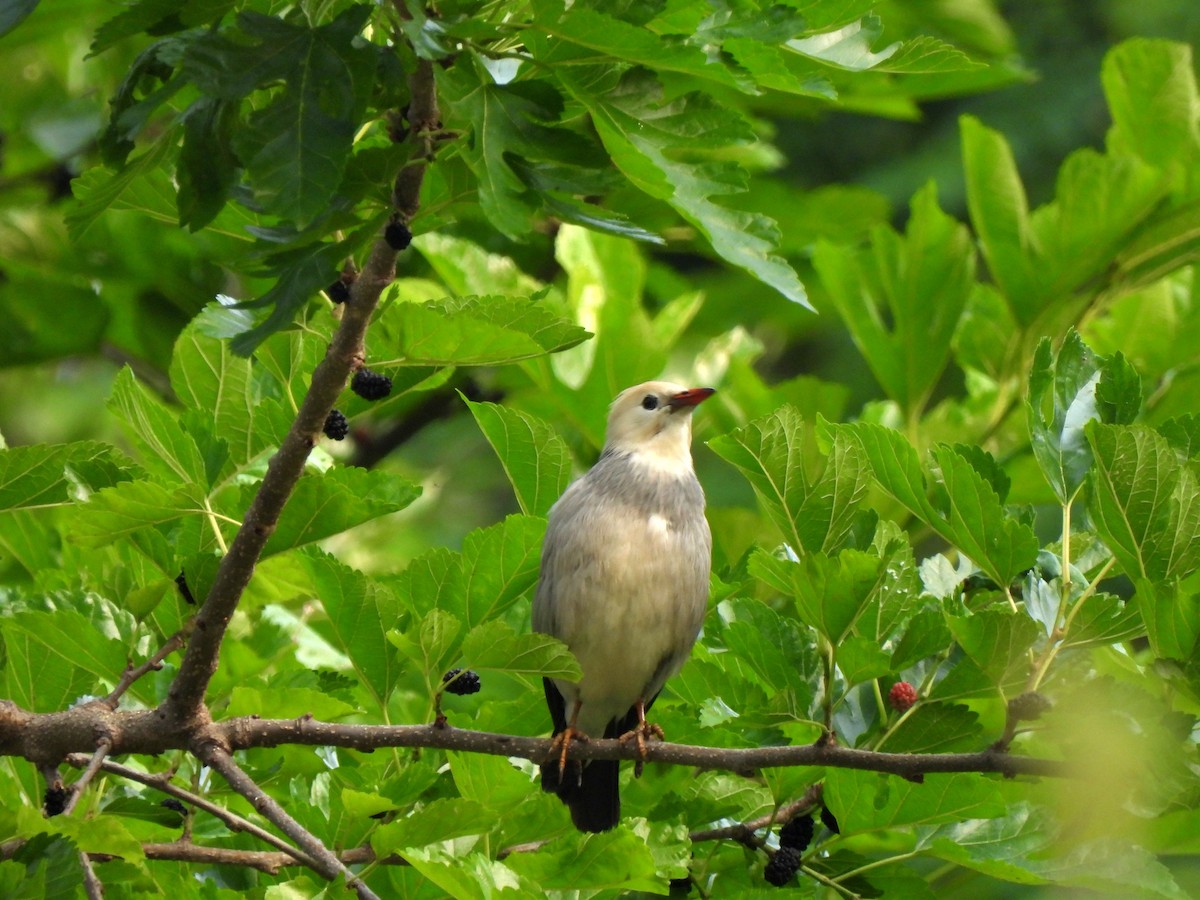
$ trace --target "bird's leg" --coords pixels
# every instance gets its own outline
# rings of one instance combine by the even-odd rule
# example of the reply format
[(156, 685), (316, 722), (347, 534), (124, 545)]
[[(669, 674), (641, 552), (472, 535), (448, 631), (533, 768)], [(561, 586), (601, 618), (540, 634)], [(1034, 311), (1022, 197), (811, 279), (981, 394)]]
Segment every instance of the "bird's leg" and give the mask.
[(553, 738), (550, 750), (550, 756), (552, 760), (557, 752), (559, 756), (559, 771), (560, 783), (563, 778), (568, 760), (568, 752), (572, 741), (586, 742), (589, 738), (585, 733), (577, 729), (576, 725), (582, 705), (581, 701), (575, 701), (571, 717), (566, 728)]
[(635, 740), (638, 748), (638, 758), (636, 762), (634, 772), (635, 778), (640, 778), (643, 770), (646, 757), (646, 743), (649, 739), (654, 738), (660, 741), (665, 740), (665, 735), (661, 727), (654, 723), (647, 723), (645, 716), (645, 701), (640, 699), (636, 702), (635, 707), (638, 717), (638, 725), (618, 738), (623, 743), (629, 740)]

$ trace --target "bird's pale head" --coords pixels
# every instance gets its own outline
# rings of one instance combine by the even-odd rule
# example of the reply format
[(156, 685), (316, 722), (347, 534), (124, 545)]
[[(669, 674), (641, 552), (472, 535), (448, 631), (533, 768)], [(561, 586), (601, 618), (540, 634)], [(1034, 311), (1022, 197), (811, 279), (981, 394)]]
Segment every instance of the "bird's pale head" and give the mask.
[(691, 419), (696, 406), (716, 392), (711, 388), (688, 388), (669, 382), (651, 381), (628, 388), (620, 393), (611, 405), (606, 434), (606, 450), (629, 454), (635, 459), (652, 467), (669, 471), (690, 470)]

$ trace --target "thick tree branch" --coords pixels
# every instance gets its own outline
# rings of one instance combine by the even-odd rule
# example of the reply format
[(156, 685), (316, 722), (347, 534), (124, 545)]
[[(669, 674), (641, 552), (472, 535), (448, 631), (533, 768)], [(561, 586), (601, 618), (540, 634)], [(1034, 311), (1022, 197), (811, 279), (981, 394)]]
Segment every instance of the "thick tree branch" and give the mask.
[[(213, 584), (195, 620), (195, 625), (178, 673), (161, 710), (162, 717), (177, 726), (187, 722), (202, 725), (208, 720), (203, 697), (217, 666), (220, 646), (228, 625), (258, 561), (320, 435), (330, 409), (346, 385), (350, 373), (362, 362), (365, 332), (382, 293), (394, 277), (397, 252), (382, 237), (375, 242), (359, 277), (354, 283), (340, 323), (324, 359), (314, 371), (310, 388), (288, 433), (268, 465), (267, 471), (241, 526), (220, 565)], [(430, 130), (438, 118), (432, 63), (422, 59), (410, 81), (412, 99), (408, 118), (414, 124), (413, 163), (402, 168), (393, 191), (397, 214), (406, 224), (417, 213), (426, 160), (432, 153)]]
[(379, 900), (378, 896), (340, 861), (335, 854), (284, 810), (281, 804), (264, 792), (235, 762), (229, 752), (214, 742), (206, 740), (195, 748), (196, 756), (224, 777), (227, 783), (253, 805), (255, 809), (291, 838), (313, 861), (317, 872), (331, 881), (341, 875), (362, 900)]

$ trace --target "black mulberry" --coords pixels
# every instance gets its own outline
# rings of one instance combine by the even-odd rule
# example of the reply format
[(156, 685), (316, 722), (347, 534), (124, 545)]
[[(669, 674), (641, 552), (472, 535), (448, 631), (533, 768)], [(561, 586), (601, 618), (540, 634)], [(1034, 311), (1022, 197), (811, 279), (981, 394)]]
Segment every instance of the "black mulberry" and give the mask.
[(326, 288), (326, 293), (334, 304), (341, 304), (347, 302), (350, 298), (350, 286), (344, 281), (339, 279)]
[(358, 370), (353, 377), (351, 383), (351, 388), (355, 394), (367, 400), (373, 401), (387, 397), (390, 393), (392, 388), (391, 378), (364, 367)]
[(384, 233), (384, 238), (389, 247), (398, 252), (407, 248), (411, 243), (413, 236), (409, 228), (401, 222), (391, 222), (386, 227)]
[(840, 828), (837, 820), (833, 813), (826, 808), (822, 808), (820, 815), (821, 821), (829, 830), (835, 834), (840, 834)]
[(780, 887), (791, 881), (800, 867), (801, 861), (801, 855), (799, 851), (789, 847), (782, 847), (775, 852), (765, 868), (764, 875), (767, 882), (773, 886)]
[(341, 441), (346, 437), (349, 431), (349, 425), (345, 415), (336, 409), (332, 409), (326, 419), (323, 429), (325, 435), (334, 440)]
[(787, 847), (802, 852), (808, 847), (813, 837), (815, 825), (811, 815), (799, 815), (792, 819), (783, 826), (779, 833), (779, 842), (781, 847)]
[(457, 695), (467, 695), (479, 692), (481, 686), (478, 674), (471, 670), (452, 669), (444, 674), (442, 681), (446, 686), (444, 691)]

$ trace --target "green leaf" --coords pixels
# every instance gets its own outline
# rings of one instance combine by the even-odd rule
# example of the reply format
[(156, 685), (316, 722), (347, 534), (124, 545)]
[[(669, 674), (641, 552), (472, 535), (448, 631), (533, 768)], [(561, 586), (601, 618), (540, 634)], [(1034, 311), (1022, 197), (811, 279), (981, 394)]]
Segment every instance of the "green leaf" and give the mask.
[(195, 488), (186, 486), (171, 488), (149, 481), (128, 481), (99, 491), (75, 510), (67, 527), (67, 532), (73, 540), (85, 547), (105, 547), (115, 540), (129, 537), (139, 530), (167, 525), (185, 517), (197, 517), (205, 515), (203, 498), (194, 495)]
[(315, 592), (326, 612), (335, 638), (335, 646), (349, 657), (359, 677), (372, 693), (378, 705), (384, 708), (399, 675), (400, 668), (385, 634), (398, 620), (401, 608), (393, 594), (376, 581), (326, 555), (310, 549), (301, 552), (298, 557), (310, 578)]
[(899, 753), (943, 753), (974, 750), (978, 748), (983, 739), (983, 730), (977, 713), (963, 705), (948, 703), (927, 703), (922, 705), (893, 732), (879, 749)]
[(5, 619), (5, 631), (13, 630), (41, 645), (41, 652), (54, 659), (58, 667), (78, 668), (93, 676), (92, 687), (98, 687), (97, 680), (115, 684), (125, 667), (127, 660), (127, 649), (122, 642), (101, 633), (90, 621), (77, 611), (63, 608), (50, 612), (18, 612)]
[(499, 458), (513, 488), (522, 511), (527, 515), (544, 516), (567, 486), (571, 478), (572, 462), (569, 448), (555, 430), (541, 419), (523, 411), (486, 402), (473, 402), (464, 398), (476, 422)]
[(622, 828), (602, 833), (562, 839), (544, 847), (537, 854), (517, 854), (509, 857), (509, 863), (516, 872), (532, 880), (548, 891), (596, 891), (608, 889), (662, 893), (662, 880), (657, 875), (654, 860), (644, 840), (629, 829)]
[(1011, 805), (1003, 817), (985, 820), (974, 819), (943, 825), (926, 839), (927, 852), (936, 857), (999, 879), (1018, 884), (1044, 884), (1047, 879), (1037, 873), (1044, 863), (1038, 858), (1052, 847), (1057, 830), (1049, 814), (1025, 802)]
[(456, 616), (443, 610), (435, 608), (428, 611), (420, 621), (415, 636), (411, 629), (405, 634), (393, 629), (387, 632), (387, 640), (401, 652), (416, 662), (431, 681), (438, 678), (447, 671), (457, 651), (462, 624)]
[(1195, 658), (1200, 631), (1200, 597), (1173, 585), (1157, 585), (1145, 578), (1138, 578), (1136, 582), (1136, 595), (1130, 605), (1135, 606), (1145, 626), (1151, 649), (1156, 657), (1186, 661)]
[(1087, 599), (1074, 615), (1069, 633), (1061, 646), (1070, 647), (1102, 646), (1128, 641), (1143, 635), (1147, 629), (1139, 612), (1139, 603), (1122, 599), (1108, 594), (1097, 594)]
[(1028, 668), (1027, 652), (1041, 634), (1037, 623), (1027, 616), (1004, 609), (987, 609), (969, 616), (947, 616), (946, 620), (953, 638), (995, 685), (1002, 687), (1024, 676)]
[(134, 473), (134, 465), (113, 446), (93, 441), (82, 441), (76, 443), (52, 445), (46, 444), (0, 449), (0, 511), (24, 508), (62, 505), (72, 501), (77, 494), (100, 490), (129, 479)]
[(222, 718), (260, 715), (267, 709), (274, 718), (297, 718), (308, 715), (321, 720), (336, 720), (357, 714), (359, 710), (354, 706), (324, 692), (309, 688), (289, 687), (254, 688), (245, 686), (235, 686), (231, 692), (228, 705), (222, 712)]
[(503, 621), (489, 621), (475, 627), (464, 639), (461, 652), (466, 666), (473, 669), (491, 669), (505, 671), (514, 674), (553, 677), (577, 681), (583, 676), (576, 660), (563, 642), (544, 634), (519, 634)]
[(1200, 567), (1200, 491), (1193, 469), (1181, 461), (1163, 436), (1146, 427), (1090, 423), (1085, 433), (1097, 460), (1088, 506), (1096, 529), (1129, 576), (1158, 582), (1185, 577)]
[(750, 558), (749, 573), (794, 599), (800, 619), (826, 637), (832, 644), (837, 645), (847, 636), (869, 604), (880, 602), (880, 595), (884, 590), (889, 561), (861, 551), (844, 550), (835, 557), (814, 553), (798, 561), (778, 558), (758, 549)]
[(234, 149), (245, 167), (257, 204), (303, 227), (327, 209), (340, 181), (374, 81), (376, 55), (372, 47), (358, 39), (370, 11), (366, 6), (350, 6), (330, 23), (314, 28), (262, 14), (245, 12), (238, 15), (239, 41), (230, 40), (226, 32), (212, 32), (188, 46), (183, 68), (202, 90), (219, 99), (237, 101), (268, 85), (283, 85), (283, 90), (272, 90), (234, 134)]
[(192, 410), (202, 414), (197, 424), (202, 423), (211, 434), (219, 436), (228, 443), (234, 462), (241, 464), (248, 462), (265, 448), (264, 442), (255, 435), (254, 412), (259, 400), (252, 386), (251, 364), (249, 360), (235, 355), (227, 341), (210, 336), (209, 320), (226, 312), (220, 306), (210, 305), (184, 329), (176, 341), (170, 367), (171, 384), (180, 401)]
[(943, 615), (939, 609), (922, 610), (912, 617), (904, 634), (896, 644), (892, 654), (891, 665), (893, 671), (900, 672), (917, 662), (945, 649), (952, 639)]
[(985, 127), (975, 117), (965, 116), (960, 120), (968, 205), (972, 222), (992, 277), (1001, 288), (1018, 323), (1029, 324), (1040, 308), (1041, 296), (1033, 255), (1027, 197), (1009, 145), (1001, 134)]
[(13, 0), (13, 2), (6, 4), (0, 12), (0, 36), (6, 35), (14, 29), (27, 17), (34, 11), (38, 4), (39, 0)]
[(152, 475), (168, 482), (202, 484), (206, 483), (206, 468), (200, 450), (195, 441), (180, 425), (176, 417), (135, 378), (130, 368), (126, 367), (116, 375), (108, 407), (118, 417), (130, 442), (139, 450), (141, 461)]
[(348, 467), (331, 469), (323, 473), (310, 473), (301, 477), (286, 505), (274, 531), (263, 550), (265, 556), (328, 537), (373, 519), (404, 509), (420, 495), (421, 487), (391, 472)]
[(196, 232), (210, 223), (223, 208), (237, 180), (239, 161), (230, 149), (237, 122), (237, 103), (206, 97), (198, 100), (185, 112), (183, 119), (184, 138), (176, 169), (176, 178), (179, 185), (177, 199), (180, 225)]
[[(929, 484), (913, 447), (897, 432), (869, 422), (833, 427), (853, 436), (863, 448), (881, 487), (939, 534), (962, 551), (999, 585), (1008, 586), (1017, 575), (1035, 563), (1039, 544), (1030, 526), (1008, 515), (991, 483), (972, 465), (971, 459), (955, 448), (940, 444), (932, 454), (939, 470), (940, 482)], [(926, 494), (934, 493), (933, 501)]]
[[(563, 98), (554, 85), (544, 80), (521, 80), (498, 85), (475, 53), (462, 53), (452, 69), (438, 71), (439, 92), (444, 99), (450, 126), (462, 129), (470, 137), (458, 147), (478, 184), (480, 204), (484, 213), (496, 228), (514, 239), (524, 239), (532, 230), (531, 216), (542, 203), (580, 215), (583, 210), (573, 204), (571, 195), (592, 193), (601, 186), (596, 177), (604, 172), (605, 160), (597, 145), (579, 133), (556, 126), (564, 111)], [(604, 220), (598, 214), (596, 225)]]
[(174, 144), (168, 135), (158, 140), (139, 156), (113, 174), (100, 167), (91, 168), (72, 183), (72, 190), (77, 202), (64, 216), (71, 238), (78, 242), (106, 209), (127, 206), (141, 207), (147, 204), (138, 198), (148, 191), (154, 192), (156, 186), (163, 188), (163, 195), (150, 201), (152, 205), (169, 210), (166, 193), (171, 185), (162, 167)]
[(830, 298), (880, 384), (911, 418), (923, 409), (949, 358), (952, 336), (975, 285), (975, 253), (968, 229), (940, 210), (932, 182), (914, 196), (911, 216), (903, 238), (883, 224), (872, 229), (870, 247), (861, 251), (819, 241), (813, 257), (814, 266), (829, 291)]
[(1110, 149), (1135, 153), (1148, 162), (1162, 169), (1181, 169), (1200, 154), (1200, 135), (1195, 124), (1200, 114), (1200, 99), (1198, 95), (1191, 48), (1185, 43), (1135, 38), (1121, 43), (1106, 54), (1102, 70), (1102, 81), (1113, 123), (1107, 139)]
[(842, 641), (837, 650), (837, 665), (849, 686), (856, 685), (888, 674), (891, 670), (889, 654), (873, 639), (859, 636), (851, 636)]
[(856, 444), (843, 436), (835, 435), (830, 453), (824, 459), (818, 451), (814, 427), (804, 422), (795, 407), (783, 406), (770, 415), (707, 442), (713, 451), (744, 473), (770, 518), (796, 553), (829, 553), (839, 551), (848, 540), (868, 486), (866, 460)]
[(534, 358), (574, 346), (589, 338), (588, 332), (558, 316), (537, 300), (516, 297), (482, 296), (423, 303), (393, 303), (379, 318), (373, 330), (376, 338), (396, 356), (391, 359), (378, 361), (378, 365), (440, 366), (494, 365)]
[(442, 798), (433, 801), (404, 817), (378, 827), (371, 836), (371, 845), (377, 856), (382, 858), (409, 848), (425, 846), (469, 835), (486, 834), (499, 823), (497, 814), (476, 801), (459, 798)]
[(1050, 339), (1044, 337), (1038, 344), (1029, 375), (1029, 390), (1026, 409), (1034, 455), (1061, 504), (1069, 504), (1085, 480), (1092, 464), (1092, 454), (1084, 435), (1084, 425), (1098, 417), (1096, 405), (1096, 390), (1100, 375), (1100, 362), (1075, 330), (1071, 328), (1056, 355), (1052, 352)]
[[(739, 664), (729, 670), (741, 679), (751, 676), (774, 696), (790, 691), (797, 697), (810, 697), (820, 669), (820, 663), (811, 640), (794, 618), (780, 614), (767, 605), (755, 599), (735, 598), (721, 603), (720, 612), (724, 627), (719, 635), (725, 647)], [(722, 702), (738, 705), (739, 712), (745, 710), (745, 706), (738, 702), (738, 695), (729, 693)], [(715, 698), (717, 693), (703, 699)]]
[(776, 223), (766, 217), (717, 205), (711, 198), (745, 191), (745, 173), (732, 162), (692, 163), (683, 152), (717, 148), (751, 139), (745, 122), (712, 99), (695, 93), (668, 100), (658, 79), (643, 69), (630, 69), (615, 83), (596, 84), (593, 79), (562, 69), (558, 76), (573, 97), (585, 106), (614, 163), (635, 186), (652, 197), (667, 202), (706, 237), (717, 254), (795, 302), (811, 309), (806, 293), (790, 264), (773, 253), (780, 240)]
[(838, 819), (842, 834), (883, 828), (918, 825), (935, 825), (967, 818), (981, 818), (1002, 815), (1006, 806), (995, 781), (978, 774), (927, 774), (922, 784), (914, 784), (895, 776), (845, 769), (828, 769), (825, 783), (825, 802)]
[[(40, 616), (49, 621), (31, 620), (27, 628), (15, 623), (10, 626), (7, 619), (1, 633), (4, 665), (0, 672), (0, 682), (3, 686), (4, 696), (29, 712), (46, 713), (60, 712), (82, 696), (96, 691), (96, 677), (74, 659), (65, 659), (56, 652), (47, 651), (46, 640), (57, 641), (55, 613), (27, 613), (28, 616)], [(114, 679), (120, 675), (121, 667), (114, 671), (108, 671), (106, 677)], [(102, 647), (105, 659), (111, 659), (108, 647)], [(89, 653), (96, 653), (89, 644)], [(92, 636), (99, 637), (92, 628)], [(69, 623), (62, 626), (70, 629)]]

